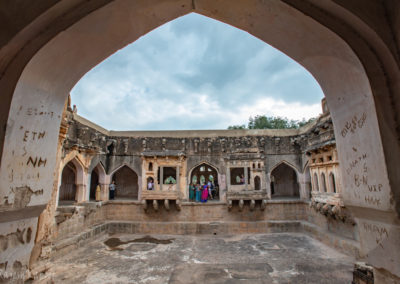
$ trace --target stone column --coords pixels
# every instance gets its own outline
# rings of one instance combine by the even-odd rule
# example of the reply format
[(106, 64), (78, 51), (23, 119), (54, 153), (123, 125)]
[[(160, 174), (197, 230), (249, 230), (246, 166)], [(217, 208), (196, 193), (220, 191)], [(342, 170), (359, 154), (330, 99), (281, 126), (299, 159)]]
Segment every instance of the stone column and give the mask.
[(91, 173), (87, 175), (87, 185), (88, 191), (87, 189), (86, 195), (85, 197), (86, 201), (90, 201), (90, 196), (91, 180)]
[(266, 178), (266, 190), (268, 198), (271, 199), (271, 181), (270, 174), (267, 173), (265, 176)]
[(108, 184), (100, 184), (101, 192), (101, 201), (108, 201), (109, 199), (109, 195)]
[(81, 203), (86, 201), (85, 194), (86, 196), (86, 185), (84, 184), (77, 184), (76, 187), (76, 199), (77, 203)]
[(178, 164), (176, 171), (176, 190), (179, 191), (180, 191), (180, 167)]
[(303, 174), (298, 173), (298, 177), (299, 191), (300, 199), (305, 200), (307, 200), (307, 191), (305, 179), (305, 175)]
[(162, 190), (163, 180), (163, 166), (161, 166), (160, 169), (160, 180), (159, 178), (160, 184), (160, 192)]
[(249, 167), (246, 167), (244, 168), (245, 172), (244, 177), (245, 175), (245, 190), (248, 190), (248, 177), (249, 179), (248, 175)]
[(99, 185), (101, 186), (101, 200), (104, 201), (108, 201), (109, 199), (109, 185), (111, 182), (111, 175), (106, 175), (104, 179), (104, 183)]
[(231, 180), (230, 173), (230, 168), (228, 167), (226, 171), (226, 192), (230, 191), (229, 190)]

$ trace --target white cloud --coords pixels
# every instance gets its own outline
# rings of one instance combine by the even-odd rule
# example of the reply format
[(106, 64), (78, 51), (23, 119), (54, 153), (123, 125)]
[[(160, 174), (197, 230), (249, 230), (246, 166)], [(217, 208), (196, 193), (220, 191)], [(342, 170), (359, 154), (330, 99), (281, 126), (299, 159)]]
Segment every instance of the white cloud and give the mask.
[(322, 91), (312, 76), (298, 64), (276, 50), (248, 34), (225, 24), (194, 14), (190, 14), (158, 28), (134, 43), (119, 51), (86, 74), (72, 91), (72, 102), (77, 105), (79, 114), (106, 128), (117, 130), (174, 129), (226, 129), (229, 125), (247, 124), (249, 117), (257, 115), (279, 116), (299, 120), (316, 116), (320, 113), (320, 100), (323, 96)]

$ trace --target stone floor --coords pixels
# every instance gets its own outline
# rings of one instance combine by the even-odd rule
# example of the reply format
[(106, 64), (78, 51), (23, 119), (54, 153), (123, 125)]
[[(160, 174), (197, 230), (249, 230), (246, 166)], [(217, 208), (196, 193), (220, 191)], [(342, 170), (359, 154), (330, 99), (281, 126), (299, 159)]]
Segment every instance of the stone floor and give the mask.
[(292, 234), (241, 235), (227, 236), (202, 235), (198, 236), (173, 236), (159, 235), (147, 236), (126, 234), (122, 235), (105, 236), (78, 250), (74, 251), (55, 261), (46, 275), (56, 283), (236, 283), (351, 283), (354, 259), (344, 255), (303, 234)]

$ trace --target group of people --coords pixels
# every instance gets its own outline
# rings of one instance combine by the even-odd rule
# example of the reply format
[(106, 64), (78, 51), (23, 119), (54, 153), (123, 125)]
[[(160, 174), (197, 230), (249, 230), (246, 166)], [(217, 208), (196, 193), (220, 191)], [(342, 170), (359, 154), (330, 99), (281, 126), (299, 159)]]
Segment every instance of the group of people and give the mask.
[(204, 185), (190, 183), (189, 188), (189, 200), (192, 201), (205, 203), (209, 199), (213, 199), (216, 197), (217, 191), (216, 187), (212, 182), (208, 181), (208, 183), (202, 184)]

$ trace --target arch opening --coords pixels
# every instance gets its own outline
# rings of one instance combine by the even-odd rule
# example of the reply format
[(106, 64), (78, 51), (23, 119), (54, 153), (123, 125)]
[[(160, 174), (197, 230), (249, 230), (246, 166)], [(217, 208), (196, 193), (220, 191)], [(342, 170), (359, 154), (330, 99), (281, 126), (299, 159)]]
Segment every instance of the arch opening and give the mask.
[(313, 191), (315, 191), (319, 192), (319, 183), (317, 173), (314, 173), (314, 186)]
[(128, 166), (124, 165), (115, 172), (112, 176), (111, 180), (115, 182), (116, 187), (115, 192), (115, 199), (125, 199), (138, 200), (138, 175), (131, 169)]
[(300, 198), (299, 188), (299, 184), (298, 184), (296, 171), (285, 163), (281, 163), (271, 171), (271, 198)]
[(327, 188), (326, 183), (325, 173), (322, 173), (321, 175), (322, 191), (323, 192), (327, 192)]
[(261, 181), (259, 176), (257, 176), (259, 175), (255, 176), (254, 181), (255, 190), (257, 191), (261, 190)]
[(97, 168), (94, 168), (92, 171), (91, 175), (90, 186), (90, 191), (89, 200), (93, 201), (96, 200), (96, 189), (99, 184), (99, 176)]
[(336, 193), (337, 192), (335, 178), (334, 174), (331, 172), (329, 176), (330, 191), (334, 193)]
[(76, 200), (77, 187), (76, 184), (76, 172), (77, 170), (75, 166), (72, 162), (68, 162), (65, 166), (62, 172), (61, 183), (59, 190), (59, 205), (68, 205), (74, 203)]
[[(201, 163), (203, 164), (198, 165), (191, 170), (190, 179), (190, 183), (193, 184), (198, 185), (202, 185), (210, 183), (211, 185), (211, 192), (213, 200), (219, 200), (220, 196), (219, 189), (218, 172), (216, 168), (206, 163)], [(190, 192), (188, 192), (188, 196), (190, 196)]]

